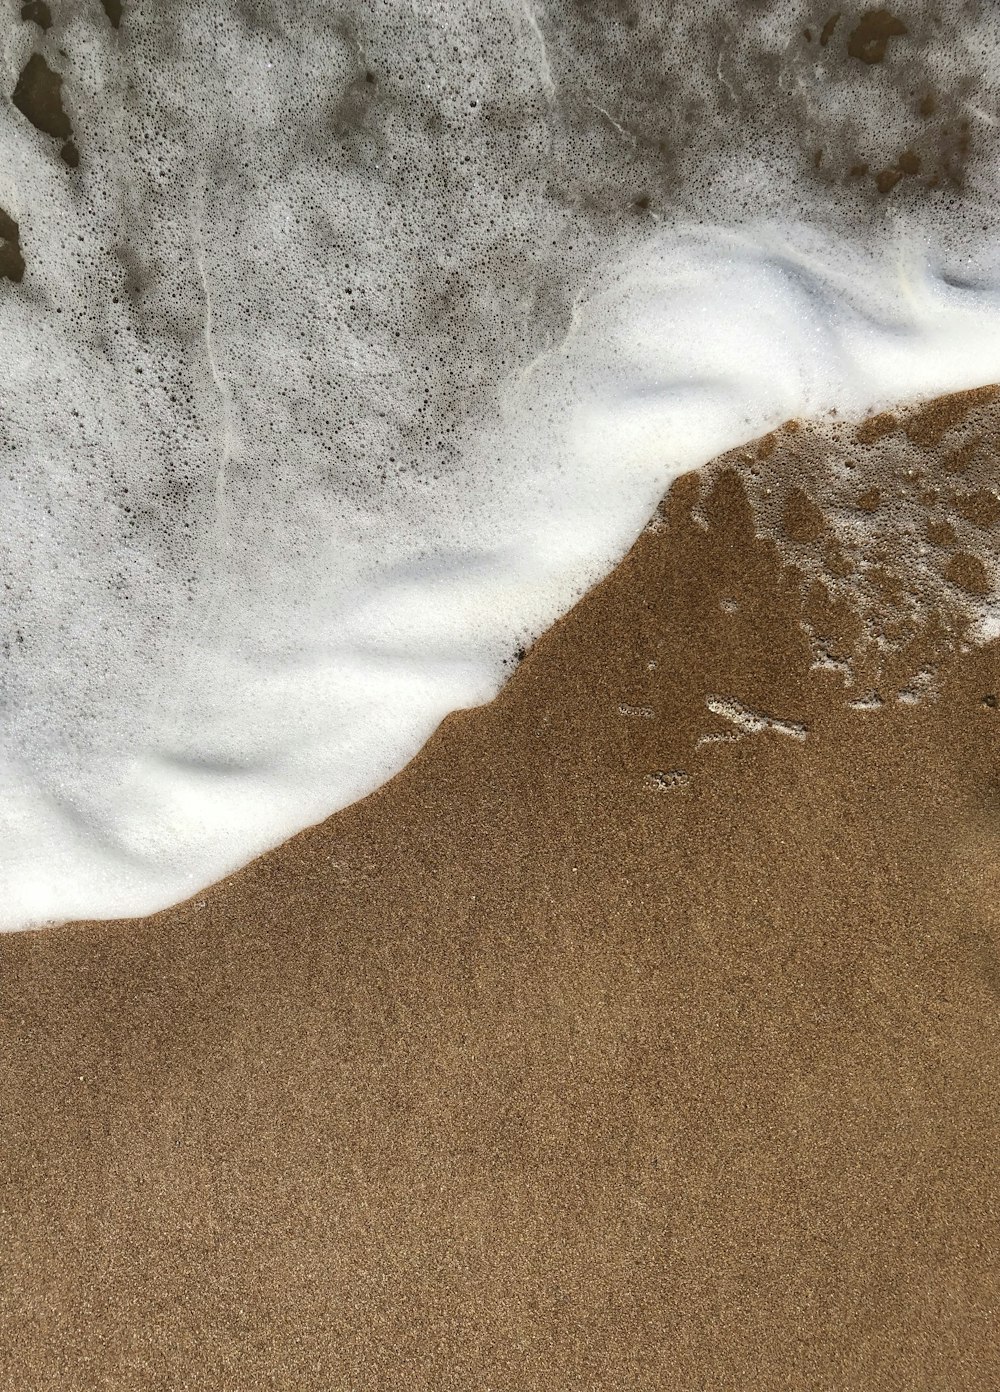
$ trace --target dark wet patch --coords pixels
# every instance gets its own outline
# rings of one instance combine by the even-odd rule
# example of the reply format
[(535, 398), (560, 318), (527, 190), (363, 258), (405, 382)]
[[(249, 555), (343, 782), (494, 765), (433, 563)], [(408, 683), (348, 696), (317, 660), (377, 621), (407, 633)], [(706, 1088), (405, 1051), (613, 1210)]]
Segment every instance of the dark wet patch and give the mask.
[(911, 443), (919, 448), (934, 448), (948, 432), (964, 422), (972, 410), (993, 403), (1000, 397), (1000, 388), (991, 385), (971, 391), (941, 398), (911, 412), (905, 424), (905, 432)]
[(945, 473), (956, 475), (966, 473), (982, 448), (982, 437), (974, 433), (957, 448), (945, 455), (942, 461), (942, 468)]
[(888, 194), (906, 176), (914, 176), (919, 173), (922, 161), (919, 155), (915, 151), (908, 149), (899, 156), (895, 164), (880, 171), (875, 178), (876, 187), (881, 194)]
[(74, 141), (70, 140), (64, 143), (60, 150), (60, 156), (69, 168), (76, 169), (79, 164), (79, 151)]
[(952, 501), (954, 508), (961, 516), (974, 525), (985, 530), (996, 526), (1000, 519), (1000, 501), (995, 494), (985, 489), (981, 489), (971, 493), (956, 496)]
[(826, 530), (826, 524), (822, 512), (801, 488), (795, 488), (788, 495), (782, 517), (783, 530), (788, 539), (797, 543), (807, 543), (818, 539)]
[(931, 519), (927, 524), (926, 533), (928, 541), (937, 546), (953, 545), (957, 538), (954, 527), (950, 523)]
[(126, 241), (112, 248), (112, 255), (120, 262), (124, 272), (122, 288), (125, 296), (131, 300), (138, 301), (148, 289), (154, 277), (152, 273), (142, 265), (134, 249)]
[(901, 37), (908, 33), (907, 25), (884, 8), (865, 12), (850, 36), (848, 43), (848, 54), (868, 65), (880, 64), (884, 59), (889, 41), (892, 37)]
[(827, 19), (820, 34), (820, 45), (825, 47), (829, 42), (838, 23), (841, 17), (841, 12), (836, 12)]
[(119, 28), (121, 23), (123, 12), (123, 0), (101, 0), (103, 8), (110, 22), (115, 29)]
[(981, 559), (966, 552), (959, 552), (952, 556), (945, 569), (945, 576), (950, 582), (966, 592), (978, 597), (985, 597), (990, 594), (992, 588), (988, 572)]
[(33, 22), (45, 32), (51, 27), (52, 21), (50, 7), (42, 0), (26, 0), (20, 11), (20, 16), (23, 22)]
[(777, 443), (775, 431), (763, 436), (758, 443), (756, 453), (757, 458), (763, 460), (768, 459), (774, 452)]
[(850, 576), (855, 572), (856, 568), (854, 563), (838, 544), (831, 542), (827, 546), (822, 555), (823, 570), (836, 579), (840, 579)]
[(19, 284), (23, 278), (25, 265), (20, 246), (19, 224), (2, 209), (0, 209), (0, 277)]
[(867, 419), (860, 424), (855, 431), (855, 438), (857, 442), (866, 445), (874, 443), (897, 431), (900, 423), (897, 417), (890, 413), (881, 413)]
[(63, 107), (61, 93), (63, 78), (52, 70), (41, 55), (36, 53), (31, 55), (19, 77), (12, 96), (13, 104), (38, 130), (53, 137), (66, 140), (72, 136), (72, 127)]
[(371, 135), (370, 125), (372, 109), (378, 99), (379, 87), (377, 74), (368, 67), (359, 71), (340, 94), (331, 112), (330, 120), (333, 133), (338, 141), (345, 145), (350, 145), (362, 134)]

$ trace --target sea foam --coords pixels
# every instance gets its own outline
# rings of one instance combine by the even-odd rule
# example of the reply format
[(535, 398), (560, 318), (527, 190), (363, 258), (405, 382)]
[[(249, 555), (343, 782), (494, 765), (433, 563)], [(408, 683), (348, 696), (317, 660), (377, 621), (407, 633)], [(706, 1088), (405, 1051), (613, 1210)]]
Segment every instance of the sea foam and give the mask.
[(823, 43), (811, 7), (774, 3), (738, 23), (724, 6), (494, 5), (270, 3), (127, 4), (118, 29), (97, 4), (41, 26), (13, 23), (4, 58), (11, 95), (35, 53), (53, 75), (73, 148), (23, 93), (3, 110), (0, 200), (25, 270), (0, 288), (4, 609), (0, 629), (0, 928), (150, 912), (187, 896), (303, 827), (368, 793), (406, 764), (448, 711), (490, 700), (526, 645), (624, 554), (674, 476), (793, 417), (862, 414), (905, 400), (1000, 380), (1000, 295), (991, 132), (998, 49), (994, 17), (951, 6), (951, 29), (911, 6), (877, 62), (859, 10)]

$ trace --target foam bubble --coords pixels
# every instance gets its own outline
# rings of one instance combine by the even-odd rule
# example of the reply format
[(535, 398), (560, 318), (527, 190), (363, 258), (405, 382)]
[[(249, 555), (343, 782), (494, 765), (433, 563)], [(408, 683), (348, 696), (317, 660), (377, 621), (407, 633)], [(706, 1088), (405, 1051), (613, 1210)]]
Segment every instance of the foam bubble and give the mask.
[[(851, 57), (853, 21), (821, 47), (808, 10), (774, 3), (737, 22), (727, 6), (476, 5), (220, 3), (126, 5), (117, 28), (98, 7), (15, 27), (7, 52), (9, 91), (37, 53), (56, 76), (78, 163), (14, 104), (3, 111), (0, 205), (15, 228), (23, 279), (0, 284), (4, 613), (0, 755), (0, 927), (151, 911), (192, 893), (288, 835), (372, 790), (407, 762), (449, 710), (489, 700), (515, 664), (514, 654), (622, 556), (674, 475), (795, 415), (866, 410), (1000, 378), (1000, 315), (989, 106), (996, 82), (995, 22), (988, 14), (934, 29), (908, 10), (880, 65)], [(895, 169), (910, 146), (923, 152), (886, 191), (854, 165)], [(937, 92), (935, 114), (921, 117), (910, 91)]]

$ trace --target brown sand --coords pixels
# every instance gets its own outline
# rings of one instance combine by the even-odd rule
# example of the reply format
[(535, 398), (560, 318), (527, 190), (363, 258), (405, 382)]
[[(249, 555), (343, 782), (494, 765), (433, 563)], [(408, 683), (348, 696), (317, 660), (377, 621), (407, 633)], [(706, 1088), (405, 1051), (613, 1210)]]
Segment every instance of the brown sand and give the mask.
[[(716, 471), (713, 485), (684, 478), (625, 563), (538, 644), (493, 706), (450, 717), (418, 758), (388, 786), (189, 903), (145, 922), (79, 925), (0, 941), (3, 1141), (0, 1246), (4, 1389), (296, 1389), (512, 1389), (991, 1389), (1000, 1384), (997, 1326), (1000, 800), (1000, 649), (935, 645), (934, 699), (896, 701), (887, 667), (881, 710), (852, 710), (843, 670), (815, 665), (815, 587), (783, 564), (776, 542), (757, 538), (747, 497), (734, 474)], [(898, 663), (913, 668), (919, 634)]]

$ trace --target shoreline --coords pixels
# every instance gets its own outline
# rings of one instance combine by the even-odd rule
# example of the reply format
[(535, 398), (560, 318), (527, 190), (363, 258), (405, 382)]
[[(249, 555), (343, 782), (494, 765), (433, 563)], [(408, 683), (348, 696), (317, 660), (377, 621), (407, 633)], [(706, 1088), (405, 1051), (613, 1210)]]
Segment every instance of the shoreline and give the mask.
[[(968, 644), (955, 604), (878, 647), (868, 615), (815, 569), (824, 545), (800, 502), (773, 513), (794, 535), (761, 535), (766, 479), (734, 456), (679, 480), (626, 559), (538, 641), (492, 704), (451, 714), (417, 757), (382, 788), (181, 905), (145, 920), (70, 925), (0, 938), (0, 1010), (7, 1123), (0, 1241), (8, 1384), (39, 1388), (581, 1388), (988, 1388), (1000, 1373), (990, 1323), (998, 1291), (987, 1226), (996, 1210), (1000, 1058), (996, 1045), (1000, 643)], [(822, 514), (829, 501), (781, 456), (769, 468)], [(921, 445), (929, 474), (950, 447), (947, 431)], [(934, 681), (903, 701), (914, 672), (930, 667)], [(855, 706), (877, 679), (882, 705)]]

